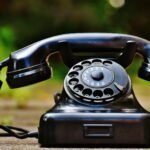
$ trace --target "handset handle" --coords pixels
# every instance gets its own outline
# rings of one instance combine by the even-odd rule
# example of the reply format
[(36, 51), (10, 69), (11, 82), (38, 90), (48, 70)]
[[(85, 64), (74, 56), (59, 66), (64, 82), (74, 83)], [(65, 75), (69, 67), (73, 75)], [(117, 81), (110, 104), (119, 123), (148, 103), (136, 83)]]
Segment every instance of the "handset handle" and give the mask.
[[(110, 58), (115, 56), (113, 56), (115, 52), (122, 53), (127, 42), (128, 41), (132, 41), (136, 42), (137, 45), (136, 52), (140, 54), (144, 57), (144, 61), (148, 63), (150, 63), (150, 41), (134, 36), (123, 34), (119, 34), (99, 33), (81, 33), (79, 34), (75, 33), (73, 34), (68, 34), (56, 36), (37, 42), (24, 48), (12, 53), (10, 57), (12, 61), (16, 61), (15, 66), (11, 66), (9, 69), (15, 70), (30, 67), (34, 65), (36, 65), (40, 63), (45, 62), (45, 59), (49, 57), (52, 53), (57, 51), (61, 51), (62, 54), (63, 52), (65, 57), (69, 50), (69, 54), (75, 57), (72, 53), (79, 53), (78, 56), (81, 57), (80, 54), (84, 56), (85, 55), (89, 52), (91, 54), (94, 50), (95, 56), (99, 57), (103, 56), (104, 57), (101, 53), (103, 52), (106, 53), (106, 57)], [(67, 43), (67, 47), (62, 48), (62, 43)], [(87, 58), (90, 57), (94, 57), (92, 56), (87, 56)]]

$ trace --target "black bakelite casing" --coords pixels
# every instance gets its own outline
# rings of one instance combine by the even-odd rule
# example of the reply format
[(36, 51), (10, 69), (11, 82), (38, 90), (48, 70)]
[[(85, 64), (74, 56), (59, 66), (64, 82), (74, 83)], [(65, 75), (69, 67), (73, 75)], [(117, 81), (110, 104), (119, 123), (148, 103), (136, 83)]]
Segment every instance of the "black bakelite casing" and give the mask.
[(50, 112), (43, 115), (40, 122), (39, 133), (39, 142), (42, 147), (90, 147), (88, 146), (97, 147), (135, 147), (150, 146), (150, 113), (135, 113), (113, 112), (107, 112), (107, 110), (103, 110), (103, 112), (100, 111), (95, 113), (88, 111), (70, 113), (60, 112), (61, 113), (54, 112)]
[[(131, 86), (131, 82), (127, 74), (124, 69), (120, 65), (113, 61), (105, 59), (95, 58), (81, 61), (72, 67), (66, 76), (64, 82), (64, 89), (57, 102), (54, 107), (41, 116), (39, 127), (39, 142), (42, 147), (90, 147), (88, 146), (97, 147), (141, 147), (150, 145), (150, 114), (145, 110), (140, 105), (135, 97)], [(103, 83), (103, 86), (99, 87), (83, 82), (83, 74), (88, 70), (86, 78), (92, 82), (99, 83)], [(103, 78), (96, 79), (91, 76), (94, 71), (94, 68), (98, 68), (104, 76)], [(108, 83), (108, 78), (105, 79), (107, 68), (112, 72), (114, 77), (113, 81)], [(73, 85), (69, 83), (73, 78), (79, 81)], [(74, 90), (77, 85), (82, 85), (82, 89), (78, 91)], [(97, 90), (102, 94), (98, 97), (93, 95)], [(104, 92), (107, 89), (111, 90), (113, 94)], [(83, 91), (90, 91), (90, 93), (87, 92), (85, 96)], [(92, 68), (92, 71), (88, 71)], [(102, 70), (99, 68), (103, 68)]]

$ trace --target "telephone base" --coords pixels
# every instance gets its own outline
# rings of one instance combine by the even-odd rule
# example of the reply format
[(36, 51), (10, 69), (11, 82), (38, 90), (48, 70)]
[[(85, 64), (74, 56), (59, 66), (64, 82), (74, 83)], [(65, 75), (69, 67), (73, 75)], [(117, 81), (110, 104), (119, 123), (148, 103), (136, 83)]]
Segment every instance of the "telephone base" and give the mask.
[(150, 145), (150, 113), (126, 113), (120, 112), (116, 113), (102, 112), (101, 113), (97, 112), (66, 112), (62, 113), (56, 112), (48, 112), (41, 117), (39, 129), (39, 142), (42, 147), (146, 147)]

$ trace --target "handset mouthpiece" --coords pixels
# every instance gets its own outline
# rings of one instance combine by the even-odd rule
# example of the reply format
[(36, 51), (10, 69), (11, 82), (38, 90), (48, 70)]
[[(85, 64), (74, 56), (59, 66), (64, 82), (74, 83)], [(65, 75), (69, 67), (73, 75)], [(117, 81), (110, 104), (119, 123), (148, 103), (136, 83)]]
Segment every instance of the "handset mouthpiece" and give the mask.
[(143, 79), (149, 81), (150, 81), (150, 63), (143, 62), (143, 63), (138, 72), (138, 76)]

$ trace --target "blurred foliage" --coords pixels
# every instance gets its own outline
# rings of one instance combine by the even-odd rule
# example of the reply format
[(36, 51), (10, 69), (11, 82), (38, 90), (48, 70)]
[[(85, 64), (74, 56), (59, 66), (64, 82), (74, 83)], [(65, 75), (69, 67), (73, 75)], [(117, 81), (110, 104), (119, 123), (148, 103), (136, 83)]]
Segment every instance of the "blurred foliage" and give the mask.
[(0, 124), (3, 125), (12, 125), (13, 119), (12, 117), (8, 116), (1, 116), (0, 120)]
[(8, 57), (8, 56), (13, 49), (14, 51), (14, 39), (15, 37), (12, 29), (10, 28), (12, 27), (6, 26), (2, 27), (0, 29), (0, 55), (1, 53), (0, 58), (1, 60), (7, 57)]
[(117, 0), (79, 0), (81, 1), (73, 0), (37, 0), (1, 0), (0, 3), (0, 15), (1, 19), (0, 24), (1, 27), (6, 26), (10, 26), (13, 30), (15, 34), (15, 45), (20, 48), (41, 39), (55, 35), (64, 33), (75, 32), (118, 32), (134, 34), (148, 39), (150, 38), (149, 29), (150, 20), (149, 19), (150, 10), (149, 8), (150, 4), (150, 0), (118, 0), (121, 1), (125, 1), (125, 4), (119, 8), (115, 8), (110, 5), (109, 1), (119, 1)]
[[(73, 0), (21, 0), (1, 0), (0, 3), (0, 54), (0, 60), (4, 59), (5, 57), (9, 56), (10, 52), (16, 50), (39, 40), (52, 36), (65, 33), (82, 32), (111, 32), (126, 33), (135, 35), (140, 36), (144, 38), (150, 39), (149, 28), (150, 21), (149, 17), (150, 11), (149, 7), (150, 5), (150, 1), (148, 0), (94, 0), (79, 0), (81, 1)], [(58, 85), (63, 82), (63, 79), (67, 70), (62, 63), (59, 57), (55, 57), (51, 60), (54, 70), (54, 75), (55, 79), (42, 83), (36, 85), (14, 90), (9, 89), (4, 81), (4, 86), (0, 93), (1, 96), (10, 97), (14, 99), (18, 99), (22, 102), (18, 105), (25, 105), (24, 103), (31, 95), (35, 97), (35, 90), (39, 93), (49, 94), (48, 89), (49, 84), (48, 82), (56, 84), (56, 90)], [(129, 69), (129, 73), (133, 75), (137, 73), (138, 63), (139, 65), (139, 58)], [(5, 81), (5, 75), (6, 69), (1, 74), (1, 78)], [(132, 76), (132, 80), (134, 81), (137, 79)], [(117, 5), (122, 2), (121, 6)]]

